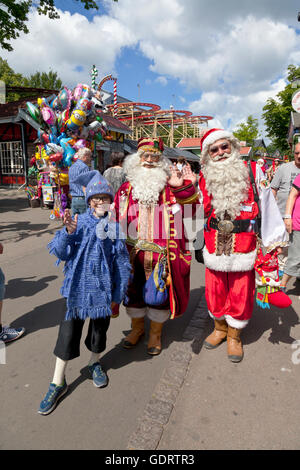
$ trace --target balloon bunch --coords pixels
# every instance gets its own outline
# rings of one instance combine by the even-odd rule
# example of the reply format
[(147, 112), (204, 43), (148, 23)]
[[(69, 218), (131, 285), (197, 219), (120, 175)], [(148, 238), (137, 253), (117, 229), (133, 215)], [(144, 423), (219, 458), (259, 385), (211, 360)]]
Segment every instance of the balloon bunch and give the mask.
[(55, 98), (50, 102), (45, 98), (38, 98), (36, 105), (30, 102), (26, 102), (26, 108), (31, 118), (40, 124), (40, 128), (38, 132), (38, 136), (40, 143), (37, 147), (35, 157), (35, 163), (39, 169), (48, 168), (55, 174), (54, 176), (56, 183), (59, 177), (61, 185), (68, 184), (66, 176), (68, 169), (76, 159), (75, 154), (82, 147), (87, 147), (93, 150), (96, 142), (101, 142), (107, 133), (107, 127), (105, 122), (97, 111), (105, 109), (99, 93), (86, 84), (78, 84), (72, 91), (64, 86)]

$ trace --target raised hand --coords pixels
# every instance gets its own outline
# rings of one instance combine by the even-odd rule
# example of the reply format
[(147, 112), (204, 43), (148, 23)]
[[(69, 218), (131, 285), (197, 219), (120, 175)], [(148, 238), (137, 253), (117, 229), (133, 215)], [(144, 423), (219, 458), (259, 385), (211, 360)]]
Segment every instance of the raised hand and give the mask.
[(168, 184), (173, 187), (179, 187), (183, 185), (184, 180), (183, 176), (181, 172), (176, 166), (176, 164), (170, 166), (171, 174), (170, 178), (168, 180)]
[(182, 171), (183, 178), (189, 180), (194, 184), (195, 184), (197, 180), (197, 176), (192, 170), (190, 166), (191, 165), (187, 163), (183, 168)]
[(77, 228), (77, 224), (78, 214), (76, 214), (73, 220), (69, 210), (70, 209), (65, 209), (63, 220), (63, 222), (66, 227), (67, 232), (70, 234), (74, 233), (75, 232)]

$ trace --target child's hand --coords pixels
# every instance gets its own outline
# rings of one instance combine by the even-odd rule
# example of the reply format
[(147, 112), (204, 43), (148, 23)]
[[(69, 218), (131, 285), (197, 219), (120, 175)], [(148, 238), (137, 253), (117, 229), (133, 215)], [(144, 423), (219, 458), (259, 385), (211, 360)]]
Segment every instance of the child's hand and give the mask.
[(75, 215), (74, 219), (72, 219), (69, 209), (65, 209), (63, 220), (63, 222), (66, 227), (67, 232), (70, 234), (74, 233), (75, 232), (77, 228), (77, 224), (78, 214)]
[(115, 318), (119, 316), (119, 304), (115, 303), (117, 302), (112, 302), (111, 305), (112, 314), (112, 318)]

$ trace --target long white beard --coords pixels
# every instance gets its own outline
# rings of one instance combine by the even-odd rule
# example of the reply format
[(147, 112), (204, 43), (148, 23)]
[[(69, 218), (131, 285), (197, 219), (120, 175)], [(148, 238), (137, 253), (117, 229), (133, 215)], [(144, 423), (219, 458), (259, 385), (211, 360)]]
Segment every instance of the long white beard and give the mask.
[(138, 201), (141, 204), (149, 205), (158, 203), (160, 193), (164, 188), (170, 175), (169, 166), (170, 162), (164, 157), (159, 160), (153, 168), (145, 168), (140, 163), (140, 157), (138, 153), (127, 157), (123, 165), (123, 168), (130, 183), (132, 187), (132, 195), (133, 199)]
[(205, 178), (207, 191), (212, 197), (212, 205), (215, 211), (216, 217), (217, 217), (223, 220), (226, 212), (233, 220), (241, 213), (241, 203), (247, 199), (249, 186), (249, 176), (247, 167), (241, 159), (238, 151), (233, 150), (229, 157), (223, 161), (218, 161), (214, 162), (210, 158), (204, 166), (203, 164), (202, 172)]

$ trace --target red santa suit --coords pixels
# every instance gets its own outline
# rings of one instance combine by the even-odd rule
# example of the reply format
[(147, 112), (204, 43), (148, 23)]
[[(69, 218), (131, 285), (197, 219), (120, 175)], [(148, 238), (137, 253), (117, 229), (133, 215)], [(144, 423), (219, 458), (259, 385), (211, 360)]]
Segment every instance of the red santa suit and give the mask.
[[(213, 207), (213, 195), (208, 192), (206, 182), (202, 171), (199, 180), (199, 188), (203, 198), (205, 216), (207, 220), (204, 230), (205, 247), (203, 252), (206, 269), (205, 284), (207, 305), (211, 316), (219, 320), (225, 319), (228, 325), (234, 328), (240, 329), (245, 327), (251, 318), (255, 294), (255, 276), (254, 265), (257, 252), (258, 216), (261, 215), (261, 233), (263, 245), (271, 249), (277, 246), (284, 245), (287, 239), (284, 225), (275, 200), (269, 188), (265, 187), (261, 182), (265, 179), (260, 167), (251, 161), (251, 167), (259, 197), (259, 203), (255, 201), (253, 189), (249, 178), (248, 193), (240, 203), (238, 215), (233, 218), (225, 217), (223, 221), (216, 217), (215, 209)], [(229, 138), (233, 135), (222, 130), (211, 130), (204, 141), (206, 149), (216, 141), (223, 138)], [(232, 179), (232, 185), (236, 184)]]

